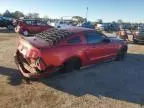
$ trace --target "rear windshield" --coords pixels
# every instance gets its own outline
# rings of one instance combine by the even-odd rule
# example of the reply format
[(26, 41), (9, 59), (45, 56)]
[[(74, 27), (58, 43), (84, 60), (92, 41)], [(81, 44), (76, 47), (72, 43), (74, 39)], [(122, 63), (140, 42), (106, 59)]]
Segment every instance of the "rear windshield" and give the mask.
[(71, 35), (73, 34), (67, 30), (60, 29), (56, 29), (52, 28), (53, 29), (47, 30), (45, 31), (35, 35), (35, 37), (37, 37), (43, 39), (48, 42), (51, 46), (56, 44), (61, 40), (62, 40)]

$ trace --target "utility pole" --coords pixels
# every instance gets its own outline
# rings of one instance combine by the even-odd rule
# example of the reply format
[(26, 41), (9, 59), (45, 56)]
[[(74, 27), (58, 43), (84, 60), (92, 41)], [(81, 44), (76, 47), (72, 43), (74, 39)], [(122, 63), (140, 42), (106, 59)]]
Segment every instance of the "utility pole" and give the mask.
[(88, 10), (88, 6), (86, 9), (86, 22), (87, 22)]

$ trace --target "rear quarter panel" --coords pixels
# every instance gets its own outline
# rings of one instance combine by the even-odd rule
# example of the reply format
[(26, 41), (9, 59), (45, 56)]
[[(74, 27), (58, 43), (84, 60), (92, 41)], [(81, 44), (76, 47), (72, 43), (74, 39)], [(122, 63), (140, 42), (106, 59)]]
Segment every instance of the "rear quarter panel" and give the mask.
[(85, 46), (83, 45), (69, 45), (65, 46), (62, 46), (54, 48), (48, 49), (43, 49), (42, 52), (42, 56), (44, 60), (46, 63), (47, 64), (55, 66), (59, 66), (63, 64), (64, 62), (73, 57), (77, 57), (80, 58), (81, 62), (82, 60), (82, 65), (86, 65), (88, 62), (88, 58), (85, 54), (84, 52), (85, 48)]

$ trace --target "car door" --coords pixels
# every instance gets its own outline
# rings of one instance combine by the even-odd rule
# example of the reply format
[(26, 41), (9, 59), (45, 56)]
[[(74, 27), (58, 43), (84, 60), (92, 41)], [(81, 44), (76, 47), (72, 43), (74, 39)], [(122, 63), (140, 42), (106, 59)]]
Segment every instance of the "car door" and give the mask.
[(37, 33), (44, 31), (43, 28), (44, 30), (44, 26), (42, 22), (41, 21), (37, 21)]
[(34, 34), (39, 33), (40, 26), (38, 24), (36, 20), (33, 20), (32, 23), (32, 30), (33, 28), (32, 33)]
[(37, 22), (37, 25), (39, 29), (38, 28), (38, 32), (41, 32), (46, 30), (50, 28), (50, 26), (45, 23), (41, 21)]
[(40, 31), (43, 31), (51, 29), (52, 27), (46, 24), (43, 24), (42, 26), (42, 30)]
[(85, 37), (87, 41), (87, 46), (86, 51), (85, 51), (91, 63), (92, 62), (96, 62), (103, 61), (111, 57), (111, 56), (114, 52), (114, 50), (113, 46), (108, 38), (106, 38), (103, 34), (93, 31), (89, 31), (91, 32), (87, 32), (85, 33)]
[(37, 32), (38, 29), (37, 24), (35, 20), (26, 20), (25, 23), (26, 23), (25, 28), (27, 30), (32, 34), (38, 33)]

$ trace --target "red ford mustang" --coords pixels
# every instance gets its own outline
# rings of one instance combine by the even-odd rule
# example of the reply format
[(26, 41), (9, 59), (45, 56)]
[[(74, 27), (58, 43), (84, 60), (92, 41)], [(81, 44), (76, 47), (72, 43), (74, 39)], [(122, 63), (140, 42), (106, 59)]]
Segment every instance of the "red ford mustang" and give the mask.
[(74, 70), (75, 69), (80, 69), (80, 67), (107, 60), (115, 58), (116, 60), (120, 60), (124, 58), (124, 57), (127, 52), (127, 44), (125, 41), (117, 39), (118, 38), (109, 38), (107, 37), (103, 34), (91, 29), (82, 28), (74, 27), (75, 28), (59, 29), (51, 29), (35, 35), (34, 37), (24, 37), (20, 38), (17, 51), (16, 50), (15, 57), (16, 63), (21, 73), (24, 77), (31, 78), (37, 78), (46, 76), (50, 74), (55, 71), (64, 72), (70, 72)]

